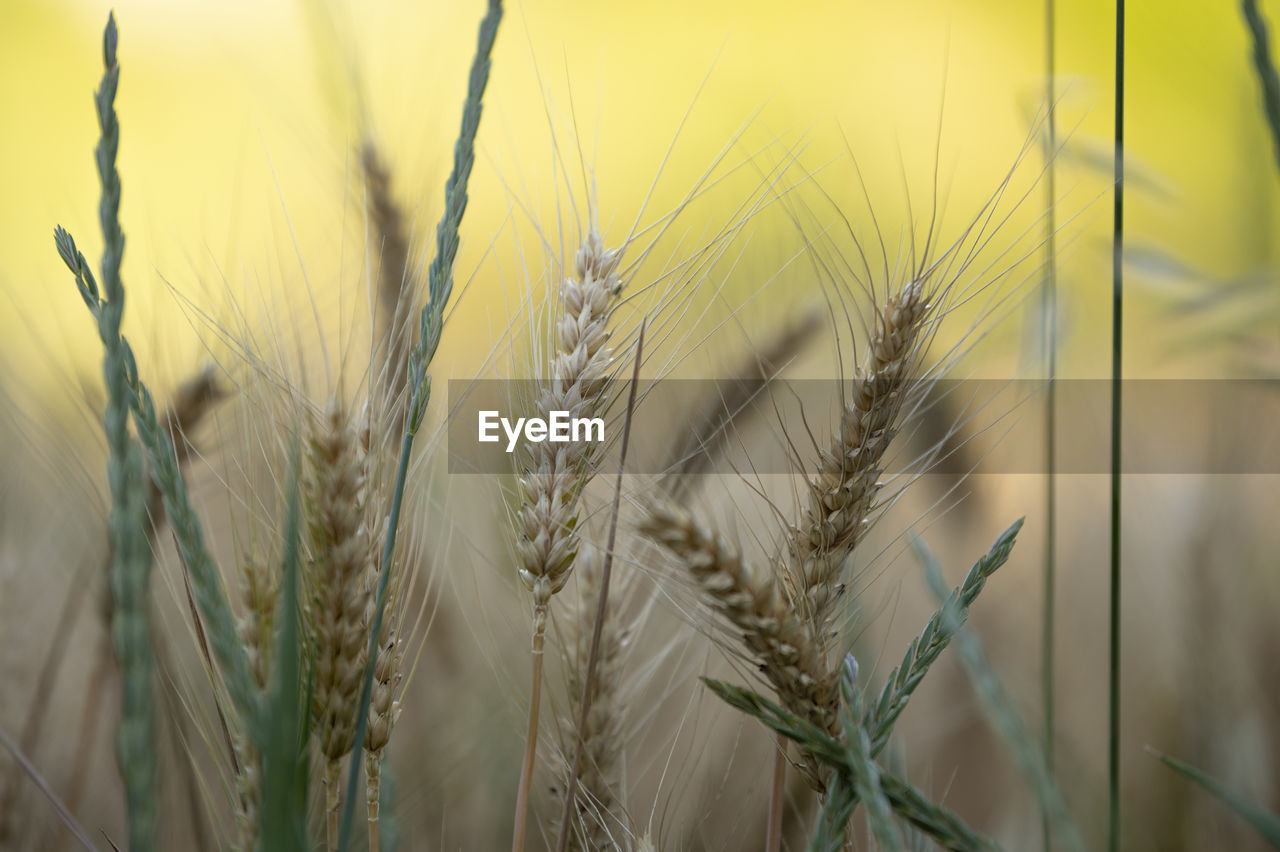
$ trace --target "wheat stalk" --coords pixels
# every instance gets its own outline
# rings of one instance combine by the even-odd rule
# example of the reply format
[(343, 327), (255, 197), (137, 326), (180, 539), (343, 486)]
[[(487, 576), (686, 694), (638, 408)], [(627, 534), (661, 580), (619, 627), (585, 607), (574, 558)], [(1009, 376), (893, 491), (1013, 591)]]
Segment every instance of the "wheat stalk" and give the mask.
[[(374, 143), (366, 138), (360, 152), (360, 160), (366, 187), (366, 207), (374, 232), (378, 254), (378, 297), (380, 302), (381, 338), (385, 346), (385, 357), (380, 360), (386, 371), (382, 377), (386, 400), (393, 410), (401, 411), (407, 401), (404, 394), (409, 352), (412, 344), (410, 319), (417, 292), (417, 283), (410, 269), (410, 242), (405, 213), (392, 191), (390, 172)], [(400, 424), (403, 418), (399, 414), (391, 420)]]
[(366, 661), (366, 643), (375, 549), (370, 534), (366, 509), (368, 477), (367, 455), (341, 405), (331, 402), (320, 423), (314, 425), (308, 443), (306, 490), (311, 551), (307, 573), (309, 613), (308, 626), (315, 659), (313, 714), (316, 735), (325, 761), (326, 807), (328, 848), (337, 849), (340, 796), (339, 779), (341, 761), (353, 748), (359, 706), (360, 680)]
[[(519, 479), (521, 505), (516, 519), (519, 579), (533, 594), (532, 681), (526, 750), (517, 795), (513, 852), (521, 852), (524, 845), (529, 791), (536, 755), (543, 650), (550, 599), (564, 587), (577, 552), (579, 500), (599, 447), (589, 442), (546, 442), (533, 444)], [(555, 328), (557, 339), (549, 380), (543, 385), (536, 409), (545, 418), (553, 411), (565, 411), (572, 418), (594, 418), (603, 412), (607, 403), (607, 387), (614, 361), (610, 343), (609, 319), (623, 287), (616, 272), (621, 256), (619, 250), (606, 250), (599, 234), (592, 228), (576, 254), (575, 277), (564, 277), (560, 290), (560, 312)]]
[[(370, 852), (377, 852), (380, 848), (380, 805), (382, 764), (395, 722), (399, 718), (402, 707), (398, 696), (401, 686), (404, 643), (394, 627), (388, 626), (382, 633), (374, 671), (374, 685), (369, 706), (368, 721), (364, 739), (367, 803)], [(388, 607), (395, 607), (398, 588), (393, 587), (388, 599)]]

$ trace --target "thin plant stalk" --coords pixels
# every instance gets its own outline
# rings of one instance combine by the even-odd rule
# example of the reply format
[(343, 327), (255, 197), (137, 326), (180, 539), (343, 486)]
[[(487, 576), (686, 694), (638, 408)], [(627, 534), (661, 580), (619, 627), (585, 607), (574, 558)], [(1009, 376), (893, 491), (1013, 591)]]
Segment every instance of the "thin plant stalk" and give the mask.
[[(1056, 436), (1057, 306), (1056, 243), (1056, 171), (1054, 164), (1056, 141), (1055, 75), (1056, 71), (1056, 0), (1046, 0), (1045, 12), (1046, 18), (1046, 99), (1048, 112), (1046, 118), (1046, 210), (1045, 225), (1046, 277), (1043, 288), (1042, 327), (1046, 363), (1045, 440), (1046, 465), (1044, 571), (1042, 634), (1042, 698), (1044, 717), (1044, 756), (1049, 772), (1053, 772), (1055, 761), (1055, 644), (1056, 600)], [(1051, 824), (1047, 809), (1042, 808), (1042, 839), (1045, 852), (1052, 848)]]
[(1118, 852), (1121, 834), (1120, 779), (1121, 547), (1121, 400), (1123, 304), (1124, 96), (1125, 0), (1116, 0), (1114, 171), (1113, 270), (1113, 300), (1110, 454), (1110, 537), (1109, 692), (1108, 795), (1109, 801), (1108, 850)]
[(142, 852), (155, 848), (157, 751), (155, 737), (154, 665), (147, 602), (153, 557), (146, 533), (146, 487), (141, 447), (129, 434), (130, 394), (126, 346), (121, 331), (126, 296), (120, 270), (126, 241), (120, 224), (121, 180), (116, 164), (120, 135), (114, 103), (121, 73), (117, 58), (118, 33), (113, 12), (104, 30), (102, 58), (105, 70), (94, 98), (100, 133), (95, 156), (100, 185), (99, 222), (103, 239), (101, 296), (83, 254), (65, 251), (62, 228), (54, 230), (60, 254), (74, 273), (82, 297), (93, 312), (104, 349), (103, 367), (107, 396), (104, 423), (109, 451), (108, 473), (111, 501), (108, 522), (111, 558), (110, 586), (112, 595), (111, 637), (122, 680), (122, 709), (116, 737), (117, 760), (124, 786), (130, 848)]
[(477, 49), (472, 64), (460, 132), (455, 148), (454, 165), (445, 188), (445, 209), (437, 229), (437, 253), (428, 270), (428, 300), (420, 315), (419, 340), (409, 355), (410, 405), (396, 476), (369, 637), (369, 652), (364, 675), (338, 843), (339, 851), (349, 849), (362, 768), (361, 758), (375, 673), (379, 639), (382, 629), (407, 473), (416, 433), (421, 425), (430, 396), (431, 383), (426, 371), (439, 345), (445, 310), (453, 285), (453, 265), (458, 249), (459, 229), (467, 204), (467, 187), (474, 160), (475, 139), (482, 111), (483, 95), (489, 79), (490, 59), (503, 11), (501, 0), (490, 0), (487, 12), (480, 25)]
[(535, 760), (539, 720), (540, 698), (542, 676), (543, 650), (545, 631), (535, 630), (532, 638), (531, 657), (531, 675), (532, 679), (526, 744), (517, 794), (512, 846), (513, 852), (522, 852), (524, 847), (527, 821), (526, 816)]
[[(586, 728), (592, 700), (604, 620), (607, 612), (608, 596), (621, 500), (623, 476), (636, 400), (643, 349), (645, 325), (642, 321), (638, 334), (632, 378), (625, 415), (619, 455), (619, 468), (616, 479), (606, 550), (602, 564), (599, 594), (588, 657), (577, 728), (576, 744), (563, 806), (557, 852), (566, 852), (573, 827), (573, 814)], [(531, 757), (532, 752), (526, 752), (526, 758)]]
[(48, 800), (62, 821), (74, 837), (83, 847), (91, 852), (96, 848), (85, 829), (78, 823), (69, 809), (56, 794), (19, 747), (1, 727), (0, 730), (0, 743), (10, 754), (22, 772), (28, 776)]
[(781, 848), (785, 784), (787, 738), (779, 732), (777, 739), (774, 767), (771, 785), (770, 800), (766, 833), (766, 852), (780, 852)]
[(1262, 89), (1264, 109), (1271, 134), (1277, 164), (1280, 165), (1280, 77), (1271, 58), (1270, 41), (1266, 23), (1258, 6), (1257, 0), (1242, 0), (1243, 14), (1251, 36), (1254, 64)]

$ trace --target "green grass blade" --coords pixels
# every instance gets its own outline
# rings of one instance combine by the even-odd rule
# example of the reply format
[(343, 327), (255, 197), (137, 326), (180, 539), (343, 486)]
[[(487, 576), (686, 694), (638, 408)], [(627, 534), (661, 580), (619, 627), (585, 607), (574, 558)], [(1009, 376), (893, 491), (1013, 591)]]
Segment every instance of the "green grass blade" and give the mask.
[(1169, 767), (1196, 783), (1221, 801), (1233, 812), (1251, 825), (1254, 829), (1271, 847), (1280, 849), (1280, 816), (1268, 811), (1242, 794), (1228, 787), (1194, 767), (1170, 756), (1159, 754), (1158, 758)]
[(808, 849), (812, 852), (839, 852), (845, 847), (846, 831), (859, 799), (853, 785), (845, 776), (837, 774), (833, 779), (825, 797)]
[(232, 705), (242, 719), (252, 719), (256, 715), (258, 703), (257, 692), (249, 671), (247, 655), (236, 631), (236, 620), (228, 597), (223, 587), (220, 572), (205, 543), (202, 525), (191, 503), (184, 477), (168, 431), (159, 423), (152, 395), (140, 379), (128, 341), (123, 342), (135, 427), (147, 454), (151, 475), (164, 500), (165, 509), (192, 586), (193, 595), (203, 621), (210, 648), (217, 662)]
[(916, 787), (888, 772), (881, 772), (881, 786), (898, 816), (929, 836), (941, 847), (958, 852), (991, 852), (1000, 848), (995, 842), (976, 833), (957, 815), (932, 801)]
[(295, 438), (291, 454), (288, 499), (284, 537), (285, 546), (277, 605), (277, 625), (271, 680), (267, 689), (267, 699), (253, 725), (253, 735), (262, 757), (261, 803), (258, 810), (260, 822), (260, 842), (262, 850), (307, 850), (306, 811), (309, 772), (307, 766), (310, 707), (302, 664), (302, 645), (298, 596), (298, 580), (300, 557), (299, 486), (299, 449)]
[(1121, 590), (1121, 451), (1122, 422), (1121, 393), (1123, 338), (1123, 274), (1124, 138), (1125, 0), (1116, 0), (1115, 67), (1113, 266), (1113, 298), (1110, 448), (1110, 569), (1108, 743), (1108, 795), (1109, 809), (1108, 850), (1120, 852), (1120, 736)]
[[(1046, 366), (1045, 437), (1046, 468), (1044, 568), (1042, 614), (1042, 701), (1044, 717), (1044, 751), (1047, 768), (1052, 772), (1055, 764), (1055, 666), (1057, 498), (1056, 466), (1057, 450), (1056, 422), (1057, 416), (1057, 351), (1058, 343), (1056, 241), (1057, 234), (1055, 157), (1057, 144), (1056, 123), (1056, 0), (1045, 0), (1046, 118), (1046, 150), (1045, 181), (1046, 201), (1045, 226), (1046, 276), (1042, 293), (1042, 332)], [(1042, 812), (1042, 844), (1045, 852), (1051, 848), (1051, 829), (1048, 812)]]
[(865, 723), (871, 737), (872, 755), (878, 755), (887, 743), (894, 725), (929, 668), (951, 641), (956, 628), (965, 623), (969, 609), (991, 575), (1007, 561), (1024, 521), (1020, 519), (999, 536), (989, 552), (974, 564), (962, 585), (949, 594), (940, 608), (930, 619), (919, 637), (910, 644), (901, 664), (892, 671), (875, 706), (867, 710)]
[[(159, 422), (152, 395), (139, 377), (135, 359), (127, 339), (120, 338), (120, 352), (129, 396), (128, 402), (152, 477), (161, 494), (187, 572), (192, 582), (193, 597), (204, 621), (212, 652), (217, 660), (232, 703), (242, 719), (251, 719), (256, 713), (256, 695), (249, 672), (247, 658), (235, 630), (235, 620), (229, 600), (222, 586), (220, 573), (205, 545), (202, 526), (190, 500), (184, 477), (168, 432)], [(100, 316), (103, 305), (98, 299), (96, 283), (71, 235), (61, 228), (56, 228), (55, 239), (60, 254), (77, 279), (77, 286), (94, 316)]]
[[(951, 625), (961, 661), (997, 732), (1011, 751), (1015, 764), (1031, 785), (1053, 836), (1066, 849), (1083, 852), (1085, 845), (1048, 765), (1041, 746), (1024, 723), (1013, 702), (989, 662), (977, 636), (971, 629), (958, 625)], [(939, 562), (921, 539), (913, 538), (912, 545), (925, 568), (927, 579), (932, 590), (941, 599), (946, 599), (948, 592)]]
[[(833, 826), (838, 823), (842, 837), (843, 828), (859, 799), (850, 782), (847, 749), (827, 732), (798, 717), (770, 700), (748, 690), (709, 678), (702, 678), (711, 691), (731, 706), (756, 718), (772, 729), (795, 741), (834, 769), (836, 773), (829, 791), (828, 806), (820, 817), (811, 849), (840, 848), (823, 845), (833, 834)], [(932, 802), (910, 783), (881, 768), (879, 772), (880, 785), (894, 813), (930, 836), (946, 848), (960, 850), (990, 850), (998, 848), (993, 842), (974, 832), (955, 814)]]
[(1242, 0), (1242, 9), (1244, 18), (1251, 37), (1252, 57), (1262, 91), (1264, 111), (1271, 135), (1278, 166), (1280, 166), (1280, 79), (1271, 56), (1270, 41), (1267, 25), (1255, 0)]
[(869, 735), (862, 723), (863, 711), (861, 694), (855, 687), (856, 670), (850, 656), (840, 676), (841, 702), (839, 716), (844, 736), (845, 762), (854, 793), (866, 806), (868, 824), (881, 852), (892, 852), (905, 849), (905, 840), (894, 819), (893, 811), (881, 784), (881, 773), (873, 758)]

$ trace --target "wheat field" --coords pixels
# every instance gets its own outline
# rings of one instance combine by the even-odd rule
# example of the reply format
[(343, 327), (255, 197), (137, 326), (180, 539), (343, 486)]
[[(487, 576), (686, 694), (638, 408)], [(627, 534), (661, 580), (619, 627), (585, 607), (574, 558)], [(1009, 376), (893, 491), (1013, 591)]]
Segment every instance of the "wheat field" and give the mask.
[(0, 849), (468, 850), (1259, 849), (1280, 846), (1277, 534), (1280, 283), (1272, 234), (1280, 164), (1280, 86), (1270, 41), (1280, 6), (913, 0), (897, 4), (460, 2), (7, 0), (0, 12), (0, 109), (10, 118), (0, 161)]

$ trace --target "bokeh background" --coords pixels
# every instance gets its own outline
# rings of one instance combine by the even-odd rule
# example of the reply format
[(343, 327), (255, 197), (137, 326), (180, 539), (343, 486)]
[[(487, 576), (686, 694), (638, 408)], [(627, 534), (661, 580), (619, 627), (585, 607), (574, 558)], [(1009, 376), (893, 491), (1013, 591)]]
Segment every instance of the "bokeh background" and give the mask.
[[(1091, 0), (1058, 4), (1056, 195), (1045, 187), (1046, 6), (1024, 0), (776, 3), (655, 1), (642, 3), (511, 2), (498, 40), (457, 269), (461, 289), (435, 372), (453, 378), (520, 373), (511, 328), (552, 267), (543, 250), (570, 243), (588, 202), (580, 165), (589, 166), (602, 231), (617, 239), (675, 207), (724, 149), (724, 183), (680, 215), (672, 237), (692, 246), (780, 161), (800, 191), (758, 216), (684, 324), (718, 331), (677, 335), (669, 359), (684, 374), (707, 375), (823, 294), (791, 216), (799, 214), (809, 238), (844, 211), (864, 240), (871, 231), (861, 183), (892, 246), (927, 220), (936, 171), (944, 234), (954, 237), (1016, 162), (1010, 215), (991, 244), (991, 258), (1022, 258), (1003, 309), (983, 316), (984, 341), (963, 369), (1000, 378), (1042, 376), (1039, 298), (1046, 208), (1058, 221), (1059, 377), (1096, 379), (1110, 374), (1113, 6)], [(227, 338), (248, 327), (297, 337), (301, 361), (343, 370), (367, 327), (369, 268), (357, 151), (364, 132), (376, 138), (425, 259), (442, 200), (481, 3), (127, 0), (113, 5), (121, 30), (121, 114), (129, 336), (161, 396), (209, 360), (225, 366), (235, 353)], [(96, 257), (93, 91), (107, 3), (66, 0), (2, 0), (0, 13), (0, 311), (0, 663), (0, 726), (20, 728), (60, 605), (103, 539), (98, 342), (50, 238), (60, 222)], [(1144, 378), (1272, 376), (1280, 342), (1274, 238), (1278, 172), (1243, 19), (1235, 5), (1177, 1), (1132, 5), (1128, 25), (1125, 375)], [(1126, 480), (1124, 708), (1125, 849), (1247, 848), (1254, 840), (1222, 807), (1160, 765), (1144, 746), (1182, 756), (1273, 808), (1280, 804), (1280, 684), (1276, 680), (1274, 476), (1136, 476)], [(490, 532), (456, 519), (455, 545), (429, 548), (455, 577), (438, 581), (441, 623), (456, 625), (448, 641), (426, 634), (420, 707), (398, 775), (406, 848), (500, 848), (507, 833), (524, 689), (522, 644), (524, 609)], [(1068, 799), (1092, 845), (1104, 837), (1106, 728), (1106, 483), (1100, 476), (1059, 477), (1058, 762)], [(929, 533), (950, 570), (959, 571), (1016, 515), (1028, 516), (1027, 535), (974, 616), (991, 655), (1035, 730), (1039, 730), (1044, 477), (975, 477)], [(1036, 808), (957, 670), (941, 677), (907, 718), (905, 761), (967, 819), (1018, 850), (1039, 842)], [(705, 773), (679, 772), (674, 790), (643, 772), (631, 808), (671, 848), (753, 848), (755, 822), (741, 819), (735, 763), (708, 746)], [(888, 546), (868, 652), (893, 660), (930, 605), (911, 559)], [(60, 676), (45, 736), (32, 759), (59, 790), (76, 770), (72, 744), (92, 653)], [(112, 787), (109, 735), (100, 735), (80, 817), (120, 837), (123, 807)], [(45, 848), (62, 837), (27, 788), (11, 806), (25, 827), (12, 848)], [(661, 694), (679, 722), (695, 705), (693, 675), (716, 664), (710, 652), (672, 666), (690, 675)], [(727, 720), (742, 761), (768, 752), (759, 730)], [(469, 481), (470, 498), (502, 519), (501, 496)], [(489, 728), (468, 729), (450, 707), (474, 705)], [(826, 346), (803, 363), (813, 375), (836, 369)], [(93, 623), (78, 627), (74, 647), (94, 648)], [(1280, 3), (1261, 4), (1270, 20), (1280, 19)]]

